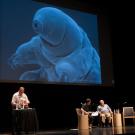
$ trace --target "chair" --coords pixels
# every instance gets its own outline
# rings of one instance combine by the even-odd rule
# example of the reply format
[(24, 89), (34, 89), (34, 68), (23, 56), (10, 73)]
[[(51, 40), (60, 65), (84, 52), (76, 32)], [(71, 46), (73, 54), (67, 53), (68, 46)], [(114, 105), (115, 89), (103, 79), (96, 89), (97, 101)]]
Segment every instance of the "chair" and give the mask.
[(112, 113), (111, 116), (111, 124), (113, 128), (114, 126), (114, 113)]
[[(110, 122), (111, 125), (110, 126), (114, 127), (114, 118), (113, 114), (114, 116), (113, 112), (110, 117), (111, 119), (111, 124)], [(99, 118), (99, 127), (102, 127), (103, 126), (101, 120), (100, 119), (100, 115)]]
[(125, 128), (125, 119), (129, 119), (129, 118), (133, 119), (134, 124), (135, 126), (135, 115), (134, 108), (132, 107), (123, 107), (123, 116), (122, 114), (123, 120), (123, 125)]

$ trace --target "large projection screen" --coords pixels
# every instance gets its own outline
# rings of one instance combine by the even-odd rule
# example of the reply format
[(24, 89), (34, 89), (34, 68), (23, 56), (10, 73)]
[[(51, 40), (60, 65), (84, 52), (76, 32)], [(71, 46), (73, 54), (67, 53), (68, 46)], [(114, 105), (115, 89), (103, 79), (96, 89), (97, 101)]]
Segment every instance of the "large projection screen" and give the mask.
[(57, 6), (54, 5), (38, 3), (30, 0), (25, 0), (21, 1), (15, 0), (10, 1), (6, 0), (0, 0), (0, 19), (1, 17), (0, 26), (0, 82), (20, 82), (57, 83), (80, 84), (85, 84), (92, 85), (99, 84), (99, 85), (103, 84), (103, 75), (101, 61), (100, 45), (99, 34), (99, 28), (98, 15), (96, 14), (80, 11)]

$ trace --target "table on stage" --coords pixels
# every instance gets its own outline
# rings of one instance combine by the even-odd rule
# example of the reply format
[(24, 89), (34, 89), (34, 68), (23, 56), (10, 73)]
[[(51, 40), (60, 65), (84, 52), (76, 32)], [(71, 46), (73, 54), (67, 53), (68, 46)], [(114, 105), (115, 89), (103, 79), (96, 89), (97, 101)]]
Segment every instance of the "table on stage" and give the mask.
[(35, 108), (30, 108), (26, 109), (19, 109), (17, 110), (13, 109), (12, 112), (13, 128), (13, 133), (18, 132), (37, 132), (38, 130), (38, 121), (37, 117), (36, 110)]

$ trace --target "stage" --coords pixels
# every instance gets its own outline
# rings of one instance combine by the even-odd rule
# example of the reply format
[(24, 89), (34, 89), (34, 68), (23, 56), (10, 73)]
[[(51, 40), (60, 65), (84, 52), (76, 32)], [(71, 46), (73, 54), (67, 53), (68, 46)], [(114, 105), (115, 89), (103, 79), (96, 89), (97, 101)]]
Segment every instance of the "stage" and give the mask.
[[(82, 130), (74, 129), (58, 130), (52, 130), (40, 131), (36, 133), (26, 133), (14, 134), (17, 135), (135, 135), (135, 126), (128, 126), (124, 128), (122, 127), (108, 128), (104, 128), (94, 127), (88, 130)], [(12, 135), (12, 133), (1, 133), (0, 135)]]

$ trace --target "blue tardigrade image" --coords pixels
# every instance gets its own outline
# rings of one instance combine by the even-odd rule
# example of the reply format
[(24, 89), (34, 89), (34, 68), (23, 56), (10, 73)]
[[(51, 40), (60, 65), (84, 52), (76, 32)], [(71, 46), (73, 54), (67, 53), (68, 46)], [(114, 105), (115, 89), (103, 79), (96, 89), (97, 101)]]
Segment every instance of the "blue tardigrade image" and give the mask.
[(40, 80), (50, 82), (61, 82), (80, 83), (84, 83), (101, 84), (101, 78), (100, 59), (98, 54), (95, 49), (92, 45), (85, 31), (68, 15), (59, 9), (51, 7), (46, 7), (40, 9), (35, 13), (32, 24), (33, 28), (37, 35), (31, 38), (31, 40), (22, 44), (17, 48), (15, 53), (10, 57), (8, 62), (12, 68), (16, 68), (25, 65), (30, 65), (34, 64), (39, 65), (39, 68), (28, 71), (25, 71), (20, 75), (19, 80), (32, 81)]

